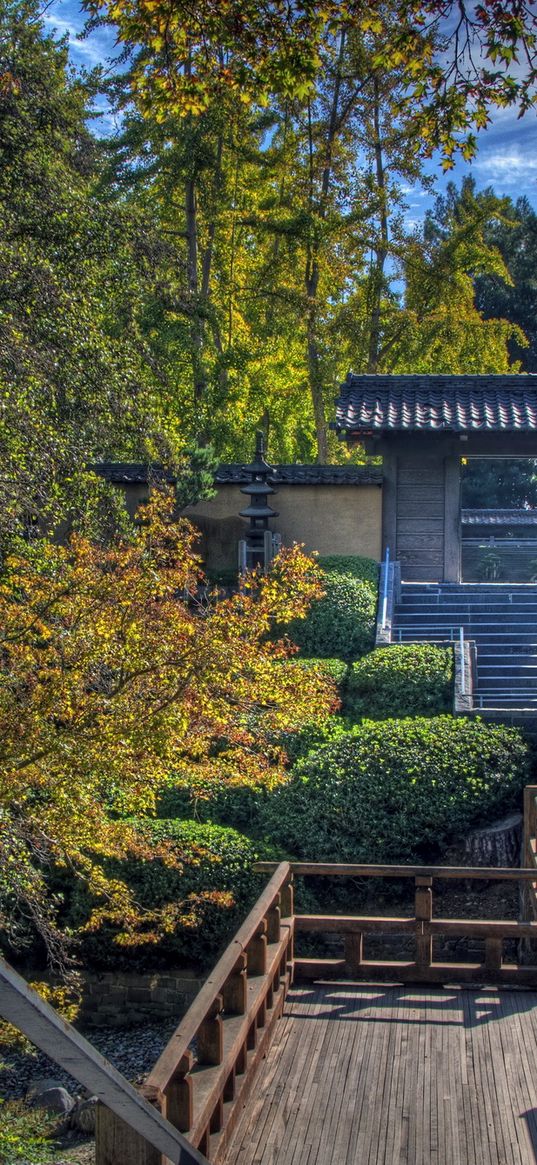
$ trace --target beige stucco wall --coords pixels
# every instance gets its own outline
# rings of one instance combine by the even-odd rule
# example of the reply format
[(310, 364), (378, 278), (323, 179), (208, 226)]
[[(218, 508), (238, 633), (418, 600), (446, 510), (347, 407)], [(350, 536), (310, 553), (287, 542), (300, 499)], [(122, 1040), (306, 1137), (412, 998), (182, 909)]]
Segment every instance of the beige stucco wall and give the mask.
[[(322, 554), (360, 554), (379, 560), (381, 556), (381, 521), (382, 489), (375, 485), (353, 486), (281, 486), (268, 502), (280, 515), (270, 523), (273, 530), (281, 533), (283, 543), (289, 545), (295, 542), (304, 543), (307, 551), (315, 550)], [(220, 486), (216, 496), (188, 508), (184, 513), (203, 530), (203, 544), (201, 549), (208, 568), (212, 570), (235, 568), (237, 561), (237, 542), (243, 535), (247, 524), (238, 517), (238, 511), (248, 505), (248, 500), (235, 485)]]

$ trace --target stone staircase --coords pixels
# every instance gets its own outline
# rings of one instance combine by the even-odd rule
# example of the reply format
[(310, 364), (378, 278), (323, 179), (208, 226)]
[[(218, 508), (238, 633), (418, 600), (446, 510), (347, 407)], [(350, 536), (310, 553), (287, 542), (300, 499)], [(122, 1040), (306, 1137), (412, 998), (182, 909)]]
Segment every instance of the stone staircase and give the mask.
[(537, 711), (537, 584), (496, 584), (402, 583), (401, 599), (394, 609), (391, 639), (393, 643), (427, 641), (437, 643), (459, 640), (461, 626), (466, 639), (475, 641), (477, 656), (477, 680), (474, 690), (474, 708)]

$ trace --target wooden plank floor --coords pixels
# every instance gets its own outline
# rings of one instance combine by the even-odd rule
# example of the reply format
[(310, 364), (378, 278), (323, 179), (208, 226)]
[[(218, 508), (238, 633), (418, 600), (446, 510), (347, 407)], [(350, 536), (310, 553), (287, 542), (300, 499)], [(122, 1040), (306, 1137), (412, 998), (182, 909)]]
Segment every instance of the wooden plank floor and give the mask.
[(274, 1042), (228, 1151), (225, 1165), (513, 1165), (537, 1165), (537, 992), (496, 989), (443, 989), (388, 985), (308, 984), (291, 990)]

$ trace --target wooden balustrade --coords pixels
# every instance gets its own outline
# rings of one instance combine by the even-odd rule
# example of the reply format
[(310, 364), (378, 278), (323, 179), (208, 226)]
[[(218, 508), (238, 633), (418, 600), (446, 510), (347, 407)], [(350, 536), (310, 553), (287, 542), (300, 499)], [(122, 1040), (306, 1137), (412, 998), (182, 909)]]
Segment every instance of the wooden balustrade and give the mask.
[[(535, 986), (537, 982), (537, 966), (507, 962), (503, 960), (505, 940), (537, 940), (537, 921), (438, 918), (433, 915), (433, 882), (439, 879), (512, 881), (517, 880), (533, 889), (537, 862), (537, 855), (530, 868), (446, 867), (316, 863), (292, 863), (292, 871), (297, 876), (414, 879), (414, 912), (409, 916), (317, 915), (295, 915), (295, 933), (337, 934), (343, 937), (343, 955), (338, 958), (294, 958), (294, 978), (316, 979), (328, 977), (438, 983), (449, 981), (523, 984)], [(399, 935), (411, 940), (412, 954), (407, 960), (368, 959), (364, 957), (364, 937), (371, 934), (384, 935)], [(483, 941), (483, 958), (478, 962), (435, 961), (433, 954), (434, 939), (477, 939)], [(537, 822), (536, 787), (532, 787), (533, 823)], [(271, 863), (257, 863), (256, 870), (269, 873), (275, 866)], [(536, 855), (535, 838), (532, 834), (532, 853)]]
[[(269, 882), (251, 912), (211, 973), (152, 1070), (142, 1091), (145, 1096), (178, 1131), (212, 1163), (221, 1160), (233, 1128), (251, 1089), (256, 1068), (268, 1049), (282, 1008), (292, 972), (293, 933), (292, 874), (289, 862), (276, 866)], [(143, 1138), (124, 1137), (124, 1126), (112, 1112), (101, 1106), (98, 1121), (95, 1165), (161, 1165), (161, 1157)]]

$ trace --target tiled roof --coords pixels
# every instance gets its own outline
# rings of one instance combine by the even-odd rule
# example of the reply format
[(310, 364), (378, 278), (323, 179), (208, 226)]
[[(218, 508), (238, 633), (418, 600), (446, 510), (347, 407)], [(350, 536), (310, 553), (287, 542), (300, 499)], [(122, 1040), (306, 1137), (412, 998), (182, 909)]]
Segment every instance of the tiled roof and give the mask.
[[(275, 484), (286, 485), (382, 485), (382, 468), (378, 466), (366, 466), (298, 465), (273, 465), (270, 477)], [(150, 480), (165, 480), (173, 483), (177, 477), (158, 465), (151, 465), (139, 463), (103, 462), (92, 465), (93, 471), (107, 480), (119, 484), (145, 484)], [(242, 464), (223, 464), (218, 467), (215, 477), (215, 484), (219, 485), (230, 484), (243, 485), (251, 479)]]
[(496, 375), (361, 375), (350, 373), (341, 387), (337, 405), (335, 428), (341, 431), (368, 434), (384, 431), (447, 431), (460, 432), (491, 431), (537, 431), (537, 374)]
[(93, 463), (90, 467), (93, 472), (111, 482), (118, 484), (146, 484), (150, 480), (166, 481), (172, 483), (177, 480), (176, 475), (156, 464), (140, 463), (108, 462)]
[(461, 523), (466, 526), (482, 525), (497, 526), (520, 526), (537, 525), (537, 510), (509, 509), (463, 509), (461, 513)]
[[(382, 484), (382, 468), (378, 466), (339, 466), (311, 464), (307, 465), (290, 464), (272, 466), (270, 480), (278, 485), (353, 485)], [(215, 479), (217, 484), (242, 484), (251, 479), (241, 464), (228, 464), (219, 466)]]

